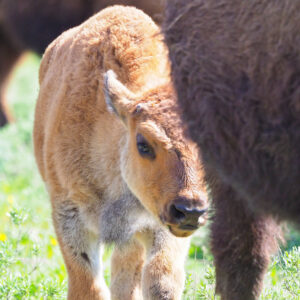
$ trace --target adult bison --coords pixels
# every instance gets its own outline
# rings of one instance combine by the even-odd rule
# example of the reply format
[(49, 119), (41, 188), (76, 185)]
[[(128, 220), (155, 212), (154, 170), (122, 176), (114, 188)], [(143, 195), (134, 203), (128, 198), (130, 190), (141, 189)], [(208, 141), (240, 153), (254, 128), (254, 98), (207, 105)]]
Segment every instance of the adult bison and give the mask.
[(9, 112), (9, 108), (5, 100), (4, 92), (8, 77), (8, 75), (23, 52), (29, 50), (42, 54), (47, 46), (60, 34), (67, 29), (79, 24), (95, 13), (109, 5), (120, 4), (135, 6), (143, 10), (152, 17), (156, 22), (161, 23), (163, 16), (163, 11), (165, 0), (150, 1), (146, 0), (13, 0), (0, 0), (0, 128), (13, 118)]
[(178, 238), (191, 235), (204, 220), (203, 214), (207, 207), (201, 167), (198, 157), (198, 149), (184, 134), (176, 99), (171, 83), (168, 54), (157, 27), (149, 17), (135, 8), (115, 6), (104, 10), (81, 25), (62, 34), (47, 48), (40, 67), (40, 91), (37, 103), (34, 128), (34, 139), (35, 153), (40, 172), (47, 186), (52, 203), (54, 224), (69, 276), (69, 299), (108, 299), (108, 292), (102, 276), (103, 269), (99, 253), (103, 245), (110, 243), (116, 244), (112, 260), (111, 294), (113, 299), (180, 299), (184, 282), (184, 258), (189, 245), (188, 239)]
[(300, 0), (255, 0), (251, 1), (229, 0), (192, 1), (180, 0), (171, 0), (167, 5), (165, 28), (166, 40), (169, 48), (172, 67), (172, 75), (186, 122), (193, 140), (200, 146), (215, 209), (215, 214), (212, 226), (212, 248), (215, 259), (217, 282), (216, 290), (221, 295), (223, 300), (257, 299), (261, 291), (263, 277), (269, 261), (269, 257), (276, 245), (276, 236), (279, 231), (276, 221), (287, 220), (300, 224), (300, 30)]

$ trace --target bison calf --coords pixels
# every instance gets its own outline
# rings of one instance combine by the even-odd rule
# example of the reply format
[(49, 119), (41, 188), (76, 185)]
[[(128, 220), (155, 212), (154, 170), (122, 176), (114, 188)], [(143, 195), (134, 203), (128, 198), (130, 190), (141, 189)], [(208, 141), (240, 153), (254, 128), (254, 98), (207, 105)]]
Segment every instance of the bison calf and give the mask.
[(40, 66), (40, 91), (35, 113), (34, 138), (35, 153), (40, 172), (46, 184), (52, 203), (54, 225), (69, 275), (68, 299), (108, 299), (109, 295), (102, 276), (103, 269), (100, 257), (102, 246), (106, 244), (115, 244), (112, 262), (111, 294), (114, 299), (179, 299), (183, 289), (184, 279), (184, 259), (190, 239), (177, 238), (191, 235), (203, 222), (207, 204), (202, 179), (202, 172), (195, 144), (185, 137), (169, 75), (168, 54), (160, 36), (158, 28), (148, 16), (134, 8), (116, 6), (104, 10), (81, 25), (66, 32), (56, 39), (47, 49)]
[(217, 282), (217, 290), (224, 300), (252, 300), (258, 298), (262, 287), (262, 280), (268, 264), (270, 253), (276, 249), (276, 237), (280, 231), (276, 224), (278, 220), (288, 220), (300, 225), (300, 33), (300, 0), (254, 0), (250, 1), (230, 0), (169, 0), (167, 7), (165, 31), (172, 64), (172, 73), (181, 106), (193, 140), (201, 147), (203, 163), (205, 167), (215, 209), (215, 214), (212, 226), (212, 248), (215, 258)]

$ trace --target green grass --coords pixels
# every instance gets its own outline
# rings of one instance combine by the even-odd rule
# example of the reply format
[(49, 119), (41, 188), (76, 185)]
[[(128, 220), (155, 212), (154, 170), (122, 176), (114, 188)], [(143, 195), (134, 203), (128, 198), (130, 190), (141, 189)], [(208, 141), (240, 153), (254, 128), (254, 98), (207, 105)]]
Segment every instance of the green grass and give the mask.
[[(51, 218), (51, 210), (46, 191), (40, 177), (34, 159), (31, 139), (35, 101), (38, 91), (38, 85), (37, 78), (39, 62), (39, 58), (31, 54), (15, 72), (7, 93), (10, 105), (12, 105), (17, 121), (0, 130), (0, 273), (0, 299), (64, 299), (66, 295), (67, 284), (66, 272), (53, 229)], [(300, 235), (292, 229), (286, 246), (273, 259), (267, 274), (261, 299), (300, 299)], [(217, 299), (214, 294), (215, 277), (212, 258), (208, 245), (208, 236), (207, 227), (198, 232), (192, 243), (186, 265), (187, 274), (184, 300)], [(109, 284), (109, 251), (105, 258), (105, 277)]]

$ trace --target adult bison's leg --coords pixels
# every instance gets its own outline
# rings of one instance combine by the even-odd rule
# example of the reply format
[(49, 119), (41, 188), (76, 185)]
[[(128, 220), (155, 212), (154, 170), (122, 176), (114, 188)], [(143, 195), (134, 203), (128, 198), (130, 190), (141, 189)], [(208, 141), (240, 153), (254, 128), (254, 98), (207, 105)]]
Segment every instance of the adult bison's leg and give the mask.
[(56, 232), (68, 272), (68, 300), (75, 300), (87, 299), (100, 300), (105, 300), (109, 299), (109, 292), (103, 277), (103, 270), (101, 258), (101, 249), (98, 234), (90, 230), (86, 226), (88, 220), (82, 214), (83, 208), (79, 208), (77, 204), (70, 201), (57, 202), (53, 201), (53, 219)]
[(181, 299), (184, 286), (185, 275), (184, 266), (185, 257), (187, 253), (189, 245), (189, 239), (185, 238), (177, 238), (165, 230), (161, 230), (154, 233), (152, 237), (148, 239), (145, 243), (147, 250), (147, 257), (142, 277), (142, 286), (144, 298), (154, 300), (177, 300)]
[(211, 185), (211, 193), (215, 210), (215, 214), (211, 228), (212, 232), (212, 250), (215, 260), (217, 286), (215, 291), (220, 294), (222, 300), (253, 300), (258, 298), (262, 288), (263, 277), (269, 262), (269, 256), (277, 247), (277, 242), (276, 238), (281, 232), (279, 227), (273, 219), (256, 215), (252, 213), (244, 207), (245, 201), (241, 201), (238, 195), (228, 186), (218, 183), (214, 180)]
[(13, 120), (13, 118), (9, 108), (7, 104), (6, 99), (4, 94), (6, 85), (8, 81), (8, 76), (21, 53), (11, 42), (4, 33), (0, 27), (0, 127), (5, 126), (8, 122)]
[(122, 299), (131, 300), (139, 300), (143, 298), (142, 296), (141, 281), (142, 270), (145, 258), (145, 250), (143, 245), (137, 240), (133, 240), (128, 244), (124, 246), (120, 247), (116, 246), (113, 253), (111, 264), (111, 294), (112, 300), (118, 300)]

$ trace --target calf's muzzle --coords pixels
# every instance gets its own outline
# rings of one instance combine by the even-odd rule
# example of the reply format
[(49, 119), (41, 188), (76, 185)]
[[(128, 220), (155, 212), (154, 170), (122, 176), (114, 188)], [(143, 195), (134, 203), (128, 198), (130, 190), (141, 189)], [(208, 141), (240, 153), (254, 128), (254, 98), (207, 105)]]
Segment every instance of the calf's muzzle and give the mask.
[(196, 230), (199, 226), (200, 222), (199, 219), (207, 210), (207, 208), (202, 209), (195, 207), (190, 207), (186, 205), (179, 203), (177, 204), (172, 204), (170, 207), (169, 214), (170, 212), (171, 217), (178, 225), (179, 229), (186, 230)]
[(162, 219), (163, 223), (165, 223), (173, 234), (177, 236), (188, 236), (192, 234), (198, 228), (205, 223), (206, 219), (206, 213), (208, 209), (206, 198), (205, 200), (195, 199), (189, 199), (185, 197), (180, 197), (171, 202), (167, 207), (163, 218)]

